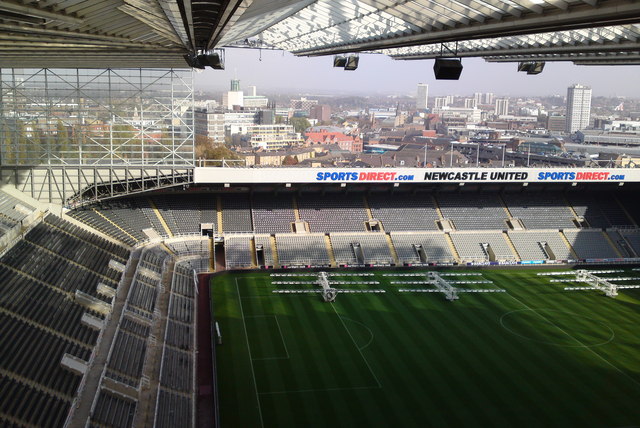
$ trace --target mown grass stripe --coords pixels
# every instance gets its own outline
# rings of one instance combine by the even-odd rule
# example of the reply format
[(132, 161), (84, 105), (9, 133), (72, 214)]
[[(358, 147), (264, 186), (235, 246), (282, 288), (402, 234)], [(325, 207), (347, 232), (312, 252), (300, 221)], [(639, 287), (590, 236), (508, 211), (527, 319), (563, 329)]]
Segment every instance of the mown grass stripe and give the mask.
[[(271, 294), (268, 277), (253, 273), (250, 280), (240, 281), (245, 314), (276, 316), (279, 323), (264, 321), (264, 334), (254, 342), (265, 353), (277, 351), (284, 336), (291, 359), (254, 362), (260, 389), (308, 385), (319, 388), (283, 394), (260, 394), (265, 426), (290, 427), (360, 426), (375, 427), (402, 426), (490, 426), (495, 427), (582, 426), (630, 426), (640, 420), (640, 409), (634, 404), (640, 387), (631, 381), (640, 368), (637, 356), (640, 291), (629, 290), (614, 300), (591, 293), (570, 293), (548, 283), (548, 278), (535, 276), (535, 270), (485, 270), (482, 275), (509, 291), (503, 294), (462, 294), (459, 302), (446, 302), (441, 295), (401, 295), (384, 278), (380, 287), (389, 291), (383, 295), (343, 295), (333, 306), (323, 302), (316, 296)], [(246, 360), (247, 346), (236, 346), (242, 333), (238, 299), (228, 298), (234, 276), (228, 275), (214, 294), (218, 316), (227, 339), (218, 354), (220, 382), (228, 393), (221, 397), (223, 427), (256, 426), (256, 417), (245, 399), (252, 383)], [(511, 311), (527, 309), (512, 297), (534, 310), (538, 310), (580, 342), (599, 337), (600, 321), (615, 328), (615, 341), (596, 348), (561, 347), (572, 341), (549, 322), (530, 314), (506, 319), (508, 325), (527, 337), (550, 340), (550, 345), (514, 335), (500, 325), (501, 316)], [(374, 386), (373, 372), (384, 388), (356, 388), (369, 380)], [(605, 364), (601, 359), (612, 361), (620, 372)], [(569, 313), (585, 316), (573, 318)]]

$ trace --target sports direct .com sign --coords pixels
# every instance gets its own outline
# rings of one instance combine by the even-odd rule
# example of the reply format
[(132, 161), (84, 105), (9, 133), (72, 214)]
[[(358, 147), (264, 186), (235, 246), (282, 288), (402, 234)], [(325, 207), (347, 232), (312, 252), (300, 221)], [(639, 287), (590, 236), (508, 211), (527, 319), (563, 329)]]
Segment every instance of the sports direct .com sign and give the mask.
[(562, 182), (640, 182), (640, 169), (602, 169), (580, 168), (573, 169), (501, 168), (375, 168), (368, 169), (326, 168), (194, 168), (194, 182), (215, 184), (288, 183), (430, 183), (503, 183), (512, 182), (519, 183)]

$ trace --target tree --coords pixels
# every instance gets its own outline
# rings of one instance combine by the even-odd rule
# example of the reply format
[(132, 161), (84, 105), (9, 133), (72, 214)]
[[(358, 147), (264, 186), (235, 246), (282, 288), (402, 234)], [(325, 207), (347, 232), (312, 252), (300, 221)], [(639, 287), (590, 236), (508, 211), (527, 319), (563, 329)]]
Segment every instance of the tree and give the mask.
[(2, 128), (2, 136), (3, 134), (2, 143), (4, 156), (1, 160), (1, 164), (6, 165), (13, 165), (15, 162), (15, 149), (13, 143), (13, 138), (14, 136), (9, 126), (5, 123)]
[(61, 158), (65, 158), (66, 153), (69, 149), (69, 140), (68, 131), (66, 127), (62, 122), (63, 121), (58, 120), (56, 126), (56, 147), (55, 151)]
[(307, 128), (311, 127), (311, 125), (307, 119), (302, 117), (293, 117), (290, 121), (294, 128), (295, 132), (299, 133), (303, 133)]
[(298, 161), (297, 156), (286, 155), (283, 159), (282, 161), (282, 165), (285, 166), (290, 166), (297, 165), (298, 163)]
[[(211, 146), (203, 145), (196, 146), (196, 158), (201, 159), (205, 159), (205, 166), (221, 166), (221, 160), (239, 160), (244, 158), (224, 145), (222, 144), (209, 145)], [(214, 160), (219, 162), (209, 162), (206, 160)]]

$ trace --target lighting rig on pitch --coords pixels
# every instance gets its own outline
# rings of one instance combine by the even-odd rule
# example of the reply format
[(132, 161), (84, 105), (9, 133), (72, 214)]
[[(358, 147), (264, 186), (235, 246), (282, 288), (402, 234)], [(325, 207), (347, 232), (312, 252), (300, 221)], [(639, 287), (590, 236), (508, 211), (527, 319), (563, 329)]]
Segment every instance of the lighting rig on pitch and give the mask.
[(448, 277), (455, 277), (470, 276), (477, 277), (483, 275), (480, 273), (449, 273), (428, 272), (424, 273), (385, 274), (382, 276), (391, 277), (419, 277), (423, 280), (407, 281), (391, 281), (391, 284), (406, 285), (432, 285), (436, 288), (426, 288), (398, 289), (401, 292), (438, 293), (443, 293), (448, 301), (453, 301), (459, 299), (458, 293), (476, 293), (499, 292), (507, 291), (503, 289), (481, 289), (459, 288), (455, 286), (459, 285), (482, 284), (493, 284), (493, 282), (488, 280), (462, 280), (448, 279)]
[(378, 285), (379, 281), (342, 281), (329, 279), (332, 277), (344, 277), (355, 276), (359, 277), (366, 276), (373, 276), (373, 273), (356, 273), (352, 274), (346, 273), (336, 273), (319, 272), (315, 273), (272, 273), (270, 277), (315, 277), (315, 280), (305, 281), (272, 281), (272, 285), (316, 285), (320, 287), (319, 289), (295, 290), (288, 289), (278, 290), (273, 290), (273, 293), (282, 294), (294, 294), (321, 293), (325, 302), (334, 302), (338, 294), (343, 294), (347, 293), (351, 294), (372, 293), (385, 293), (385, 290), (379, 289), (340, 289), (332, 287), (335, 285)]
[(574, 282), (587, 284), (587, 286), (572, 287), (565, 287), (564, 291), (603, 291), (607, 297), (615, 298), (618, 294), (617, 289), (629, 289), (640, 288), (640, 285), (619, 285), (614, 282), (621, 281), (640, 280), (640, 277), (610, 277), (604, 278), (595, 275), (602, 274), (625, 273), (623, 270), (591, 270), (579, 269), (581, 270), (538, 273), (537, 276), (572, 276), (572, 278), (560, 279), (551, 279), (550, 282), (557, 283), (567, 283)]

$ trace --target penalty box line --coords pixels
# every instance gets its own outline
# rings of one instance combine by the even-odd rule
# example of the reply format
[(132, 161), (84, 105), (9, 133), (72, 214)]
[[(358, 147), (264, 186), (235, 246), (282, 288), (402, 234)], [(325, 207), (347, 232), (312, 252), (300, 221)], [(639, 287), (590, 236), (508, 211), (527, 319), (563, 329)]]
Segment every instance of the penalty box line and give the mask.
[(346, 330), (354, 345), (360, 354), (368, 369), (375, 380), (378, 388), (381, 388), (382, 386), (378, 378), (372, 369), (368, 361), (360, 348), (357, 344), (350, 331), (347, 327), (343, 319), (336, 310), (334, 301), (329, 303), (331, 305), (333, 310), (336, 315), (340, 320), (345, 330)]
[(544, 316), (515, 297), (509, 293), (506, 293), (511, 297), (523, 306), (529, 310), (536, 314), (545, 321), (551, 325), (555, 327), (567, 336), (579, 344), (583, 348), (589, 351), (621, 374), (630, 380), (635, 384), (640, 387), (640, 382), (639, 382), (621, 369), (612, 363), (596, 352), (590, 347), (585, 345), (579, 340)]
[(280, 335), (281, 341), (285, 350), (286, 357), (274, 357), (256, 358), (252, 358), (253, 361), (273, 360), (277, 360), (290, 359), (290, 354), (288, 353), (288, 349), (279, 323), (277, 315), (248, 315), (243, 318), (274, 318)]
[(257, 401), (261, 427), (264, 428), (264, 424), (260, 400), (260, 394), (258, 393), (257, 380), (256, 382), (255, 372), (253, 364), (253, 358), (251, 352), (244, 314), (242, 304), (242, 299), (240, 293), (237, 278), (235, 279), (239, 305), (244, 328), (247, 347), (249, 354), (251, 370), (255, 391)]
[(381, 389), (381, 386), (356, 386), (354, 387), (344, 387), (326, 388), (312, 389), (290, 390), (276, 391), (260, 392), (259, 395), (275, 395), (284, 394), (303, 393), (326, 392), (350, 391), (359, 390), (370, 390)]

